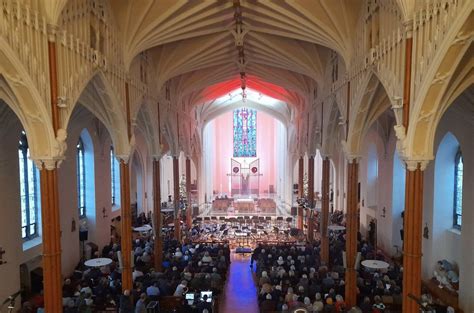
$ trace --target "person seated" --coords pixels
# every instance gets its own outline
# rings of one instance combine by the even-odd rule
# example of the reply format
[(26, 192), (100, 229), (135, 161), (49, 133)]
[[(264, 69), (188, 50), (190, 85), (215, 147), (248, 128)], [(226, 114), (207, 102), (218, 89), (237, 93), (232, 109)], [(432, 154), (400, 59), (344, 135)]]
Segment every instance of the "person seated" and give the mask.
[(316, 312), (322, 312), (324, 308), (324, 304), (322, 300), (321, 295), (320, 293), (316, 293), (315, 298), (315, 302), (313, 304), (313, 311)]
[(186, 280), (182, 280), (180, 284), (177, 286), (175, 291), (173, 295), (173, 296), (178, 297), (182, 297), (188, 290), (187, 286), (188, 282)]
[(374, 297), (373, 312), (376, 313), (383, 313), (385, 310), (385, 305), (384, 305), (380, 296), (376, 296)]
[(134, 282), (138, 279), (137, 278), (145, 276), (144, 275), (144, 273), (138, 269), (136, 267), (132, 273), (132, 278)]
[(198, 310), (198, 312), (202, 313), (206, 310), (208, 311), (206, 312), (212, 313), (212, 302), (208, 302), (208, 296), (206, 295), (204, 295), (202, 299), (203, 300), (198, 301), (196, 307)]
[(260, 305), (260, 312), (263, 313), (267, 313), (274, 312), (276, 309), (276, 303), (272, 298), (271, 294), (267, 294), (265, 299)]
[(160, 290), (158, 286), (158, 282), (156, 282), (146, 288), (146, 294), (151, 301), (156, 301), (160, 295)]
[(202, 263), (206, 263), (208, 264), (212, 262), (212, 258), (209, 253), (209, 252), (206, 251), (204, 255), (201, 260)]

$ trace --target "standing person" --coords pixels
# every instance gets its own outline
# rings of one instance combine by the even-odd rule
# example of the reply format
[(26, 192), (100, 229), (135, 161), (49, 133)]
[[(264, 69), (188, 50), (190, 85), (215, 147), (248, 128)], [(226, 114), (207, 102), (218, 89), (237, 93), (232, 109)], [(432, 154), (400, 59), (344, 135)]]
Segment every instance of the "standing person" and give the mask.
[(135, 313), (146, 313), (146, 301), (147, 297), (145, 293), (142, 293), (140, 296), (139, 300), (137, 301), (135, 309)]
[(120, 298), (120, 306), (119, 313), (133, 313), (133, 306), (130, 295), (130, 290), (126, 289), (123, 293)]

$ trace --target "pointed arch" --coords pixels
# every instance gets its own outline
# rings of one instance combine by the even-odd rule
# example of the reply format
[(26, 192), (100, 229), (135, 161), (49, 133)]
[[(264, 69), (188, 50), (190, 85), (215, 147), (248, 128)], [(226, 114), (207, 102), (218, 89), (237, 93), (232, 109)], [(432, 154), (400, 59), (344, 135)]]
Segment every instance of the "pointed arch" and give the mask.
[(367, 75), (359, 91), (354, 98), (354, 102), (350, 109), (348, 136), (345, 145), (346, 151), (356, 155), (358, 154), (361, 148), (361, 142), (366, 133), (374, 122), (392, 105), (384, 86), (375, 72), (371, 71)]
[(86, 108), (102, 122), (108, 131), (111, 137), (116, 155), (121, 156), (130, 155), (130, 142), (128, 138), (127, 123), (123, 107), (117, 96), (115, 91), (102, 72), (98, 71), (90, 80), (71, 109), (65, 119), (66, 126), (70, 123), (71, 114), (74, 108), (79, 104), (83, 105)]
[(51, 121), (51, 116), (48, 109), (49, 103), (46, 103), (33, 81), (30, 77), (23, 64), (5, 41), (0, 38), (0, 70), (0, 99), (4, 101), (12, 110), (19, 119), (27, 134), (29, 139), (30, 151), (32, 159), (46, 159), (58, 157), (62, 152), (57, 143)]
[(408, 158), (422, 160), (431, 160), (434, 156), (433, 152), (436, 129), (444, 113), (447, 109), (461, 93), (474, 83), (474, 61), (472, 57), (474, 50), (473, 44), (474, 22), (474, 12), (470, 10), (465, 10), (450, 29), (449, 33), (443, 37), (451, 39), (442, 45), (433, 60), (418, 88), (417, 95), (411, 109), (409, 125), (404, 144), (403, 154)]

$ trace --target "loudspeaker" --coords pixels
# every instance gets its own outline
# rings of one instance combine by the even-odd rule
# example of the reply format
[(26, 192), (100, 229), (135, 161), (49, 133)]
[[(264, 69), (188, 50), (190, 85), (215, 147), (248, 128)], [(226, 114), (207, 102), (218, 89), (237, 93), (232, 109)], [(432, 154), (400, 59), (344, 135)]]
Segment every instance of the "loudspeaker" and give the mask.
[(342, 253), (343, 262), (343, 266), (346, 270), (347, 266), (346, 253), (344, 250)]
[(297, 214), (297, 207), (291, 207), (291, 214), (292, 216), (296, 216)]
[(79, 240), (82, 241), (87, 241), (88, 239), (88, 231), (79, 231)]

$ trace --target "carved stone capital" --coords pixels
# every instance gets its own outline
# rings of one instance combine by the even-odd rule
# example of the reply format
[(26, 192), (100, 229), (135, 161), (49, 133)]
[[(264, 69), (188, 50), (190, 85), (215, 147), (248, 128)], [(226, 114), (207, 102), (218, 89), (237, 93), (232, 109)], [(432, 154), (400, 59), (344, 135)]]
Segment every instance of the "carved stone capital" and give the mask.
[(47, 24), (47, 29), (48, 41), (51, 42), (56, 42), (58, 30), (59, 29), (57, 25), (49, 24)]
[(345, 157), (349, 164), (350, 163), (359, 163), (359, 162), (361, 158), (361, 156), (359, 155), (345, 155)]
[(403, 22), (404, 31), (406, 35), (406, 38), (412, 38), (413, 36), (413, 20), (411, 19)]
[(126, 164), (128, 164), (130, 159), (130, 155), (116, 155), (116, 157), (119, 162), (123, 161)]
[(429, 160), (405, 160), (405, 165), (407, 170), (410, 171), (414, 171), (418, 169), (419, 169), (422, 171), (424, 171), (429, 163), (431, 161)]
[(53, 170), (59, 168), (64, 158), (59, 159), (57, 158), (51, 158), (45, 157), (47, 158), (39, 158), (31, 159), (39, 170), (45, 169), (48, 170)]

